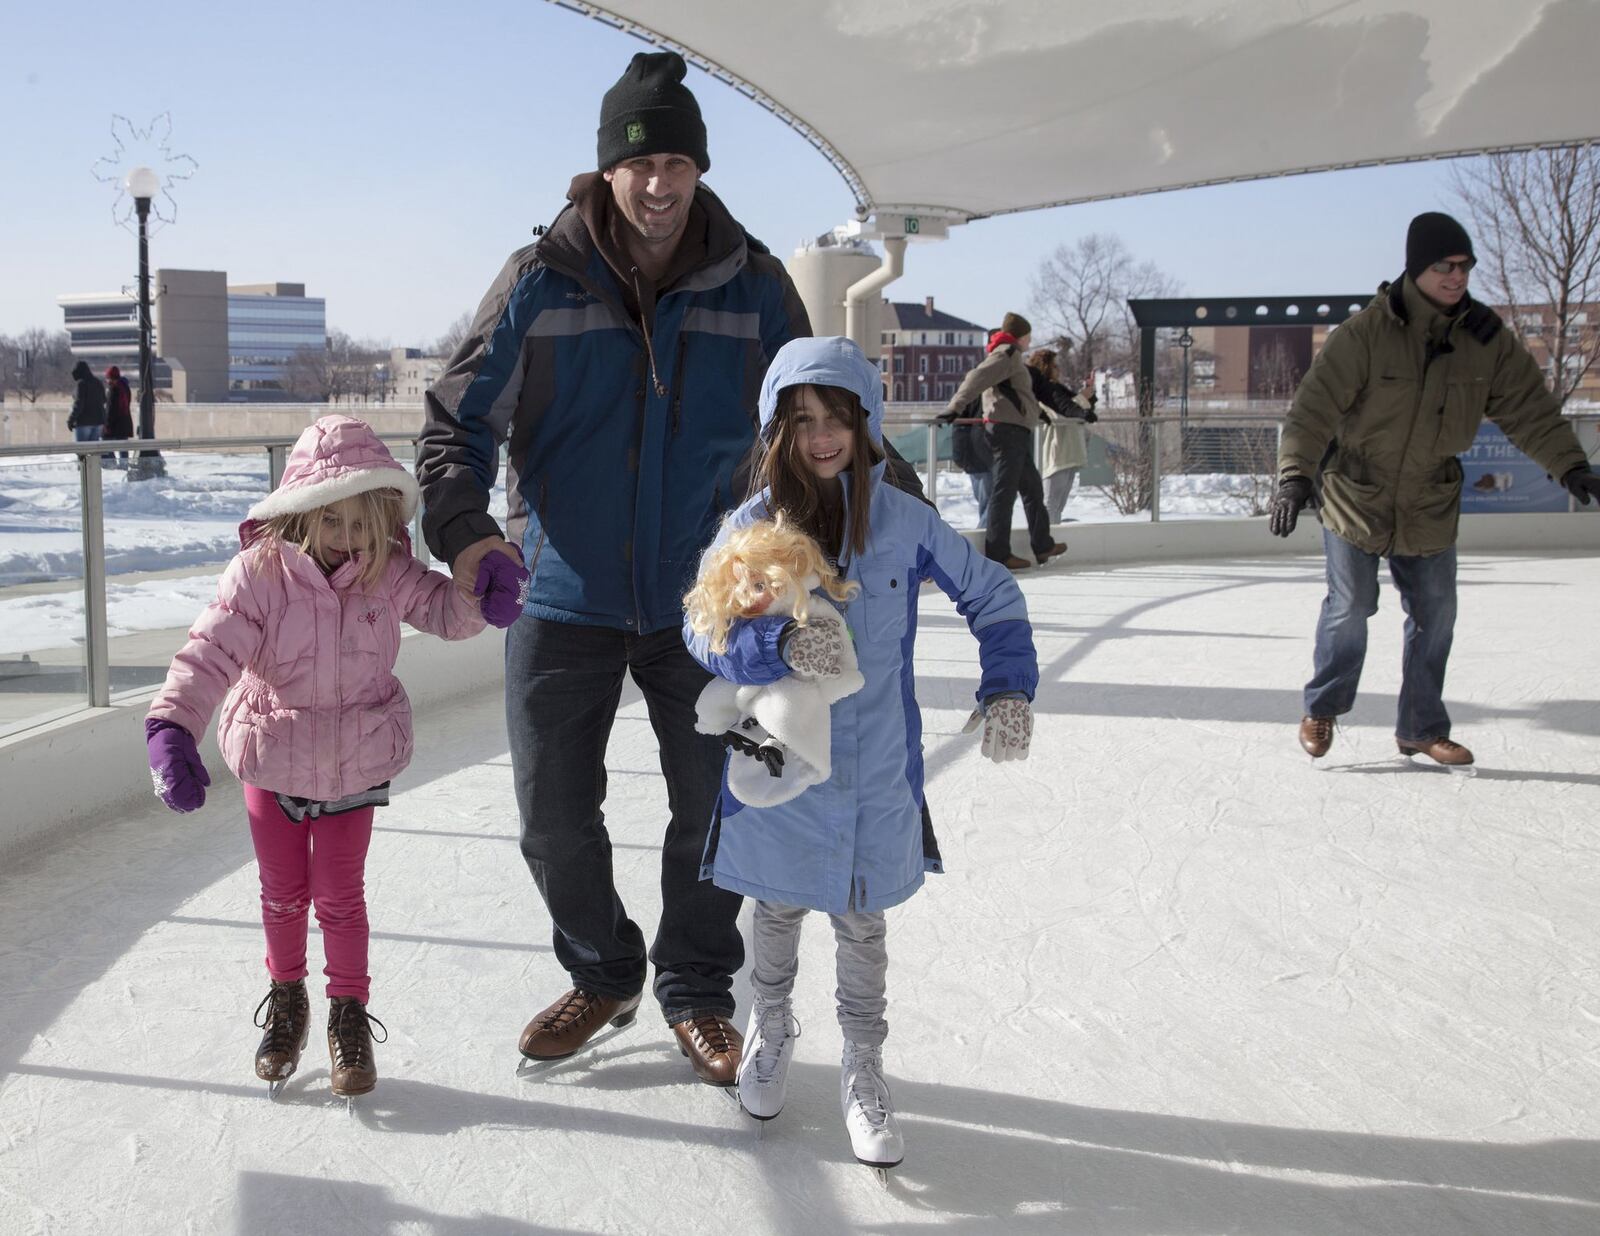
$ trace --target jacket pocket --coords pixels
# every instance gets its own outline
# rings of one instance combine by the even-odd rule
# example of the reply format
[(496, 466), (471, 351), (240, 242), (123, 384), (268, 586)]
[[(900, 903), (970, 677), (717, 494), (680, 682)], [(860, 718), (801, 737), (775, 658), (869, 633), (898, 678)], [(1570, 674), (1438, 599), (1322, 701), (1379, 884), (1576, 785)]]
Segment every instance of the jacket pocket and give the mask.
[(363, 776), (369, 778), (369, 785), (390, 779), (408, 764), (412, 753), (412, 744), (409, 703), (402, 698), (381, 707), (360, 710), (358, 721), (358, 747), (356, 765)]
[(1391, 525), (1390, 513), (1392, 501), (1381, 486), (1355, 480), (1339, 472), (1329, 471), (1323, 477), (1321, 519), (1328, 530), (1369, 552), (1378, 552), (1386, 545)]
[(1451, 380), (1447, 385), (1444, 404), (1439, 411), (1439, 424), (1434, 448), (1439, 455), (1457, 455), (1471, 448), (1486, 409), (1488, 394), (1488, 380), (1482, 377)]
[(227, 722), (225, 732), (219, 729), (219, 745), (223, 750), (224, 760), (242, 783), (259, 786), (263, 767), (270, 762), (270, 748), (277, 740), (260, 720), (241, 711)]
[(1409, 542), (1408, 552), (1431, 553), (1448, 548), (1456, 542), (1460, 513), (1460, 499), (1463, 471), (1458, 459), (1451, 458), (1445, 462), (1434, 477), (1419, 483), (1411, 520), (1404, 539)]
[(912, 594), (909, 572), (904, 567), (866, 564), (861, 568), (860, 577), (862, 587), (861, 606), (866, 636), (874, 641), (899, 640), (907, 631), (909, 598)]

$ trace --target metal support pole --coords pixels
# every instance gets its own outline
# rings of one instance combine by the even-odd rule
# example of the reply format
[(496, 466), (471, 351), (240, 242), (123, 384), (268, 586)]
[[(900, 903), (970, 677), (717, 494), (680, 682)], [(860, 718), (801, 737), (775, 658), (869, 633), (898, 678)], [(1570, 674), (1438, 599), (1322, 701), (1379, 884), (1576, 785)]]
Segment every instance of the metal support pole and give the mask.
[(1152, 418), (1146, 422), (1146, 430), (1150, 436), (1151, 484), (1151, 519), (1152, 523), (1160, 521), (1160, 506), (1162, 467), (1161, 424)]
[(1140, 417), (1153, 415), (1155, 381), (1155, 328), (1146, 328), (1140, 330), (1139, 368), (1137, 394)]
[(96, 452), (80, 455), (80, 504), (82, 523), (86, 692), (89, 707), (108, 707), (110, 687), (103, 496), (101, 455)]
[(938, 449), (939, 423), (931, 420), (926, 429), (926, 454), (928, 470), (928, 497), (937, 509), (938, 499), (938, 474), (939, 468)]
[(286, 458), (289, 447), (282, 445), (274, 445), (267, 448), (269, 468), (269, 493), (273, 492), (280, 486), (286, 467)]

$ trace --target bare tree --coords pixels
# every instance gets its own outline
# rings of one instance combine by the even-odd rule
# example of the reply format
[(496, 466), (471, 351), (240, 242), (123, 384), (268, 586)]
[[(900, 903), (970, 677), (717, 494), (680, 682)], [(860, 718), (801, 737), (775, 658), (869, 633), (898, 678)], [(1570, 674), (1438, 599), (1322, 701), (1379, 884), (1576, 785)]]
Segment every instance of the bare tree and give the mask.
[(1600, 146), (1588, 145), (1493, 155), (1456, 164), (1452, 170), (1453, 187), (1469, 214), (1488, 296), (1508, 308), (1515, 329), (1548, 361), (1552, 390), (1565, 405), (1600, 355), (1600, 215)]
[(64, 331), (53, 331), (43, 328), (31, 328), (17, 336), (0, 339), (5, 358), (0, 361), (0, 393), (13, 392), (23, 401), (34, 403), (45, 393), (68, 391), (72, 386), (70, 371), (73, 365), (68, 334)]
[(304, 347), (296, 350), (288, 361), (286, 379), (289, 392), (294, 399), (309, 402), (331, 402), (330, 383), (330, 365), (327, 349)]
[(1303, 375), (1292, 354), (1281, 338), (1276, 338), (1253, 359), (1251, 390), (1252, 396), (1270, 400), (1281, 400), (1286, 404), (1291, 400)]
[(1041, 263), (1031, 282), (1032, 304), (1045, 327), (1074, 344), (1070, 379), (1079, 380), (1093, 370), (1111, 367), (1137, 368), (1137, 331), (1127, 304), (1129, 299), (1174, 295), (1178, 285), (1150, 262), (1138, 262), (1118, 236), (1096, 233), (1081, 238), (1073, 246), (1061, 245)]
[(455, 353), (467, 336), (474, 316), (469, 310), (460, 314), (446, 329), (433, 346), (430, 354), (449, 360)]

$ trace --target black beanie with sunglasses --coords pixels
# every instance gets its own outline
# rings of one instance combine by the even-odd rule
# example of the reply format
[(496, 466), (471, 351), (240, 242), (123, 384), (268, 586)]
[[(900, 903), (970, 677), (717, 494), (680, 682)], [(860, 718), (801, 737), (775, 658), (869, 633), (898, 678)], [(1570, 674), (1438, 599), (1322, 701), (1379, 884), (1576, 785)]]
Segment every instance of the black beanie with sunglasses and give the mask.
[(1434, 263), (1458, 255), (1475, 256), (1470, 238), (1460, 223), (1449, 215), (1439, 212), (1426, 212), (1414, 217), (1409, 226), (1406, 241), (1406, 272), (1413, 280)]

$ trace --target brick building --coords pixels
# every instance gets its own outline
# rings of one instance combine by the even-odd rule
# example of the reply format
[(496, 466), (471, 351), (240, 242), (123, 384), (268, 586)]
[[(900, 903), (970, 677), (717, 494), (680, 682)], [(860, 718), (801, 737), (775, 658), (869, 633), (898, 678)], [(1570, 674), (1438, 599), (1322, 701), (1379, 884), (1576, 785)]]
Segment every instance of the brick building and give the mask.
[(931, 295), (921, 302), (885, 302), (882, 307), (880, 368), (885, 386), (885, 399), (892, 402), (944, 402), (954, 395), (964, 375), (983, 359), (986, 332), (982, 326), (936, 309)]

